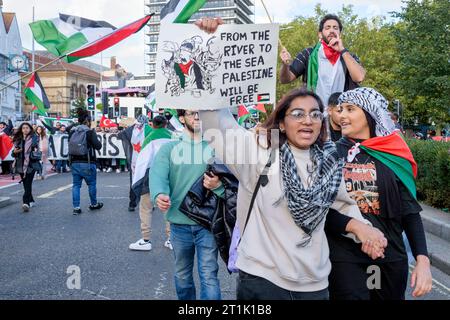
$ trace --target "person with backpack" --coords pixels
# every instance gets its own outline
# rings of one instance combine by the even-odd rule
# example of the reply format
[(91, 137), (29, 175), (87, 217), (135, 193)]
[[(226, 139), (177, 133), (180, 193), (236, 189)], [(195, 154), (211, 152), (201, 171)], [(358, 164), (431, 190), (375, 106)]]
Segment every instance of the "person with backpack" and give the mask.
[(78, 124), (69, 129), (69, 160), (71, 165), (73, 181), (72, 193), (73, 207), (73, 214), (76, 215), (83, 213), (80, 207), (80, 191), (83, 179), (88, 186), (90, 202), (89, 209), (92, 210), (97, 210), (103, 208), (103, 203), (97, 201), (96, 191), (96, 178), (97, 174), (96, 167), (96, 157), (95, 150), (100, 150), (102, 146), (94, 129), (90, 130), (91, 124), (91, 118), (87, 110), (78, 110)]

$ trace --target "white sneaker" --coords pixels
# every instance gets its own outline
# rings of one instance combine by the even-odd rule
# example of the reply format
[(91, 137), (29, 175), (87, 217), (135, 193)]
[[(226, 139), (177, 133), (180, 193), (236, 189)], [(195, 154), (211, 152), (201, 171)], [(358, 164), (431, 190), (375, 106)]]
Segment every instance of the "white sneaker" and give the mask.
[(145, 242), (144, 239), (141, 239), (136, 242), (129, 245), (129, 249), (131, 250), (144, 251), (150, 251), (152, 248), (151, 242)]
[(103, 168), (103, 172), (106, 172), (108, 170), (105, 168)]
[(32, 208), (35, 206), (35, 202), (30, 202), (29, 207)]
[(116, 169), (116, 173), (121, 173), (121, 170), (120, 169)]
[(173, 247), (171, 243), (170, 239), (169, 239), (165, 241), (164, 246), (171, 250), (173, 250)]
[(24, 212), (28, 212), (30, 208), (31, 207), (27, 204), (23, 204), (22, 207), (22, 208)]
[(125, 170), (125, 172), (128, 172), (129, 171), (126, 167)]
[(112, 168), (110, 168), (112, 167), (108, 168), (106, 172), (109, 173), (113, 172), (112, 171)]
[(97, 172), (101, 172), (101, 171), (98, 167), (96, 170)]

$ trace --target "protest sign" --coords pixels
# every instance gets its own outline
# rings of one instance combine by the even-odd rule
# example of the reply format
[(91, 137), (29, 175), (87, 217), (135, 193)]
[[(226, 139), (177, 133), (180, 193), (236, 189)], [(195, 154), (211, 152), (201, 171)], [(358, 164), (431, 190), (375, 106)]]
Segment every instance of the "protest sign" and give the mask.
[[(100, 150), (96, 150), (96, 158), (121, 159), (126, 159), (125, 153), (123, 147), (122, 141), (118, 139), (118, 135), (115, 133), (103, 133), (101, 134), (97, 134), (99, 140), (102, 144), (102, 148)], [(53, 135), (49, 137), (49, 160), (68, 160), (68, 134), (63, 134), (61, 135)]]
[(158, 108), (201, 109), (216, 109), (244, 104), (275, 103), (279, 25), (273, 24), (220, 25), (215, 34), (207, 34), (194, 25), (184, 24), (167, 24), (161, 30), (159, 37), (156, 72), (156, 104)]

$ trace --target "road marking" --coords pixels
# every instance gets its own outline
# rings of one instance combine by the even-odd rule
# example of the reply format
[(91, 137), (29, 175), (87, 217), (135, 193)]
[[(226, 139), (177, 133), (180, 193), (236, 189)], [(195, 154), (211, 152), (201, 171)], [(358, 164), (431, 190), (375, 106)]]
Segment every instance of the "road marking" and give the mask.
[[(432, 279), (432, 282), (439, 286), (445, 290), (448, 292), (446, 293), (450, 293), (450, 288), (449, 288), (437, 280), (436, 281), (433, 277)], [(414, 270), (414, 265), (410, 264), (409, 265), (410, 269), (410, 273), (412, 273), (413, 268)]]
[(40, 199), (48, 198), (55, 195), (72, 187), (72, 184), (70, 184), (65, 186), (64, 186), (51, 191), (46, 193), (39, 196), (37, 197)]
[(99, 199), (107, 199), (118, 200), (129, 199), (129, 197), (121, 197), (117, 196), (119, 197), (96, 197)]

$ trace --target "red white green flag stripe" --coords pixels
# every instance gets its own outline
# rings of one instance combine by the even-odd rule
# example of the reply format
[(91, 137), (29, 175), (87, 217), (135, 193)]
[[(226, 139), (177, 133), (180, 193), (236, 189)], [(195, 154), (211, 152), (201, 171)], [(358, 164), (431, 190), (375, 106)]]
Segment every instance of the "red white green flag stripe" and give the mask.
[(161, 10), (160, 17), (161, 23), (165, 22), (176, 23), (187, 23), (193, 14), (200, 10), (208, 0), (170, 0)]
[(105, 50), (123, 40), (131, 35), (140, 31), (149, 21), (153, 15), (153, 14), (146, 16), (119, 29), (93, 42), (86, 45), (82, 48), (75, 51), (67, 55), (67, 60), (69, 63), (80, 59), (92, 56), (104, 50)]
[(113, 32), (116, 28), (112, 25), (104, 21), (96, 21), (76, 16), (60, 14), (58, 18), (47, 20), (41, 20), (31, 23), (30, 26), (34, 39), (51, 53), (58, 57), (62, 56), (87, 44), (95, 41)]
[(43, 86), (37, 73), (34, 73), (25, 88), (24, 92), (26, 96), (32, 103), (34, 107), (32, 111), (38, 113), (43, 116), (47, 116), (47, 110), (50, 109), (50, 103), (46, 94)]
[(411, 151), (406, 143), (399, 133), (395, 132), (390, 135), (381, 137), (376, 137), (366, 140), (360, 144), (360, 148), (366, 151), (370, 155), (378, 160), (390, 168), (402, 182), (414, 197), (416, 197), (416, 191), (415, 178), (417, 175), (417, 165)]

